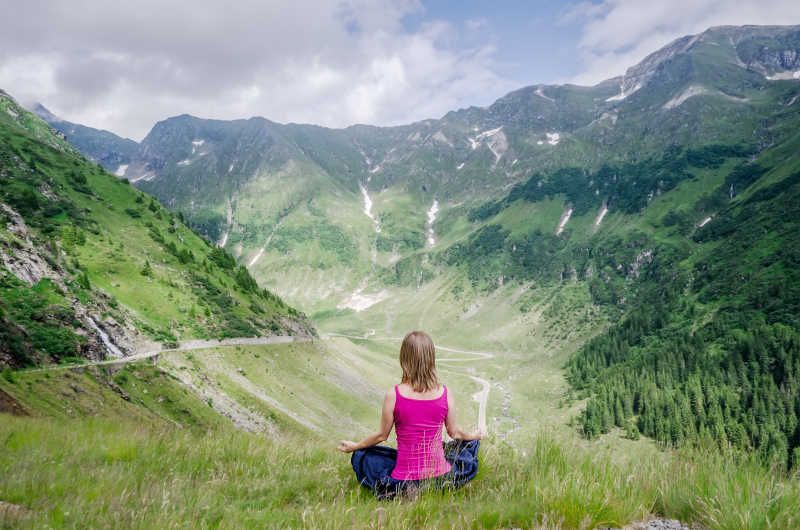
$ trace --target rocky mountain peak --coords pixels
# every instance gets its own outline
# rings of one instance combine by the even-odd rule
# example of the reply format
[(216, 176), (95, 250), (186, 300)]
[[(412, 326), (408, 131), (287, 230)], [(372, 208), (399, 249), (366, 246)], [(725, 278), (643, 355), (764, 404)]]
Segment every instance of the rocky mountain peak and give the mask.
[(37, 102), (32, 106), (29, 110), (42, 119), (50, 124), (54, 123), (63, 122), (64, 120), (54, 114), (42, 104)]

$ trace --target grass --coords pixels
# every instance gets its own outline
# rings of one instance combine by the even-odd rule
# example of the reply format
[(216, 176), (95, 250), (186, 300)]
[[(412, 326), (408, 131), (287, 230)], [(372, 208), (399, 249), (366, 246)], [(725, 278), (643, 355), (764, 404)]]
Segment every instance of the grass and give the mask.
[[(0, 107), (9, 108), (21, 116), (20, 126), (4, 112), (0, 113), (0, 157), (12, 171), (1, 187), (4, 201), (17, 206), (31, 229), (31, 237), (40, 257), (64, 269), (63, 284), (92, 311), (135, 326), (157, 340), (217, 336), (226, 332), (242, 334), (281, 332), (280, 318), (295, 313), (273, 296), (259, 296), (235, 277), (235, 269), (209, 264), (211, 246), (171, 213), (144, 194), (75, 153), (40, 120), (2, 96)], [(0, 252), (11, 254), (27, 245), (7, 231), (4, 221), (0, 230)], [(44, 284), (35, 288), (50, 303), (60, 303)], [(142, 274), (146, 262), (150, 265), (148, 274)]]
[(31, 518), (0, 521), (3, 526), (84, 528), (91, 527), (161, 528), (186, 525), (198, 528), (285, 527), (489, 528), (500, 527), (593, 528), (600, 525), (620, 526), (655, 514), (715, 528), (793, 528), (799, 523), (796, 507), (800, 501), (799, 482), (780, 477), (750, 461), (698, 450), (662, 454), (647, 460), (609, 458), (605, 451), (557, 441), (544, 433), (530, 439), (524, 454), (488, 440), (481, 448), (481, 470), (474, 481), (457, 492), (426, 491), (414, 501), (380, 502), (357, 484), (346, 456), (335, 452), (332, 440), (310, 440), (291, 435), (269, 438), (224, 428), (205, 431), (92, 419), (66, 421), (51, 419), (6, 417), (0, 425), (2, 477), (0, 481), (0, 500), (26, 507), (32, 514)]

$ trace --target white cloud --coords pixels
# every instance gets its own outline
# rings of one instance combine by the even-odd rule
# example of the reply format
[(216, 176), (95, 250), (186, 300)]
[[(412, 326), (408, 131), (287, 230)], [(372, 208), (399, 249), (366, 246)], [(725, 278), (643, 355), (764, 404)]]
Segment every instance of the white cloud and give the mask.
[(624, 73), (627, 68), (642, 60), (645, 56), (684, 35), (699, 33), (712, 26), (725, 25), (780, 25), (800, 23), (800, 2), (793, 0), (605, 0), (599, 3), (583, 2), (573, 5), (562, 17), (562, 22), (571, 23), (578, 22), (583, 26), (578, 46), (584, 66), (583, 72), (571, 80), (581, 84), (593, 84)]
[(462, 105), (487, 103), (516, 86), (494, 73), (494, 50), (489, 46), (465, 48), (457, 43), (463, 29), (446, 22), (430, 22), (414, 33), (403, 29), (403, 16), (423, 9), (416, 0), (347, 0), (343, 1), (245, 0), (229, 3), (207, 0), (107, 2), (101, 0), (43, 1), (20, 2), (15, 7), (15, 22), (0, 33), (0, 86), (23, 100), (38, 100), (66, 119), (140, 139), (157, 120), (184, 112), (203, 117), (230, 119), (260, 115), (276, 121), (306, 122), (339, 127), (354, 123), (397, 124), (441, 115)]

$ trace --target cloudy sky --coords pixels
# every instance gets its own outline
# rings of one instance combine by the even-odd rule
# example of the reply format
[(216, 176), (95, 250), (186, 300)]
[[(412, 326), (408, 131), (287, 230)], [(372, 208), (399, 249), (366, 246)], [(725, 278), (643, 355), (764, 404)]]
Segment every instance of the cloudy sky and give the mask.
[(796, 0), (660, 0), (530, 1), (318, 0), (237, 0), (233, 2), (198, 0), (138, 0), (133, 3), (109, 0), (0, 0), (4, 17), (0, 27), (0, 86), (25, 103), (39, 101), (63, 118), (140, 140), (158, 120), (183, 113), (222, 119), (261, 116), (281, 122), (301, 122), (340, 127), (356, 123), (390, 125), (443, 115), (447, 111), (471, 105), (486, 105), (511, 90), (534, 83), (593, 83), (624, 73), (626, 68), (675, 38), (721, 24), (800, 24), (800, 3)]

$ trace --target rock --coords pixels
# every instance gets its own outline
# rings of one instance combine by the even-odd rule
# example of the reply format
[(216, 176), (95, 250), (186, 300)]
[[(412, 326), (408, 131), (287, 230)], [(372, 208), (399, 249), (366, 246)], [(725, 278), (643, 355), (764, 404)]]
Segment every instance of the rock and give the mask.
[[(29, 412), (23, 407), (11, 396), (2, 390), (0, 390), (0, 412), (7, 413), (17, 416), (30, 416)], [(2, 513), (2, 508), (0, 505), (0, 516)]]
[[(690, 526), (678, 520), (661, 518), (654, 518), (646, 521), (639, 521), (626, 526), (621, 530), (694, 530), (701, 529), (702, 527), (695, 525)], [(598, 527), (599, 529), (608, 530), (613, 530), (613, 527)]]
[(21, 506), (0, 500), (0, 520), (10, 521), (24, 519), (28, 518), (32, 515), (31, 511)]

